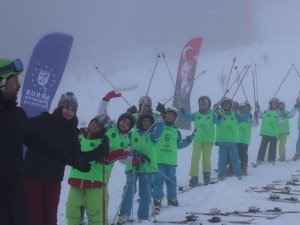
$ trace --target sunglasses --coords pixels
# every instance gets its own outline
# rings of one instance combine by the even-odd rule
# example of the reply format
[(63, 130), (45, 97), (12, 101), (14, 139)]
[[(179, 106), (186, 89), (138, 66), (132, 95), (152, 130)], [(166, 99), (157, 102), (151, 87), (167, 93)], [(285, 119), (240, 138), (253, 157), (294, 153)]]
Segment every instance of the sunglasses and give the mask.
[(24, 68), (23, 69), (23, 64), (21, 60), (19, 59), (15, 59), (13, 62), (6, 66), (0, 68), (0, 74), (8, 73), (9, 72), (13, 72), (20, 73), (22, 72)]

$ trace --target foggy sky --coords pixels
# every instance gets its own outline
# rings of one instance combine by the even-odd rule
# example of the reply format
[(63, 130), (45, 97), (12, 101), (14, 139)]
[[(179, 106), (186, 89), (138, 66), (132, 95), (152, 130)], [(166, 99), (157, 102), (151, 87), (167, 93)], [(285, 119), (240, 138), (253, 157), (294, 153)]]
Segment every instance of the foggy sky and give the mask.
[(134, 65), (141, 60), (152, 60), (158, 52), (164, 51), (169, 57), (178, 59), (183, 46), (188, 40), (194, 37), (204, 37), (201, 54), (207, 53), (241, 45), (246, 45), (281, 35), (292, 35), (299, 34), (299, 26), (294, 26), (295, 21), (299, 21), (299, 3), (295, 0), (163, 0), (64, 0), (53, 0), (49, 1), (35, 0), (1, 0), (0, 11), (0, 25), (1, 29), (0, 46), (1, 57), (14, 58), (20, 57), (24, 62), (28, 63), (34, 46), (41, 37), (52, 32), (61, 32), (71, 34), (74, 38), (73, 46), (69, 61), (73, 69), (90, 66), (94, 64), (109, 65)]

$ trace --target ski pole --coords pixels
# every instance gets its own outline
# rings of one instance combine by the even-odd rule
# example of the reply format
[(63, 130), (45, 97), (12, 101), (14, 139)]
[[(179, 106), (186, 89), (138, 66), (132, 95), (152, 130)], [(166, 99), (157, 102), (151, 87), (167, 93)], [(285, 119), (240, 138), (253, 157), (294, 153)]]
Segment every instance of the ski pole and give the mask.
[[(194, 81), (200, 77), (204, 74), (205, 74), (207, 70), (203, 70), (201, 73), (194, 78)], [(173, 96), (166, 100), (164, 104), (162, 105), (164, 105), (174, 98), (176, 95), (175, 93)]]
[[(179, 191), (183, 191), (183, 186), (179, 186), (177, 183), (172, 180), (165, 174), (159, 170), (158, 171), (159, 175), (160, 174), (173, 184), (177, 187)], [(154, 168), (149, 162), (147, 162), (150, 166)]]
[(173, 83), (173, 87), (175, 88), (175, 83), (172, 76), (170, 69), (166, 60), (164, 52), (161, 52), (161, 54), (164, 60), (169, 73), (172, 83)]
[(258, 125), (258, 118), (257, 111), (259, 110), (258, 107), (257, 91), (257, 84), (256, 69), (256, 63), (255, 65), (255, 70), (252, 69), (252, 81), (253, 89), (254, 105), (254, 109), (255, 113), (254, 114), (254, 119), (256, 119), (252, 121), (255, 121)]
[(258, 92), (258, 86), (257, 71), (257, 67), (255, 63), (255, 80), (256, 94), (256, 101), (258, 102), (259, 97)]
[[(149, 84), (147, 88), (146, 95), (144, 96), (148, 96), (149, 90), (150, 90), (150, 86), (151, 86), (154, 75), (157, 67), (158, 62), (160, 58), (160, 54), (158, 54), (157, 57), (155, 65), (151, 76)], [(141, 111), (143, 111), (144, 105), (144, 101), (141, 108)]]
[[(99, 73), (99, 74), (103, 76), (105, 80), (109, 83), (116, 92), (120, 92), (118, 90), (106, 76), (97, 66), (94, 66), (95, 68)], [(122, 96), (124, 95), (119, 96), (127, 103), (130, 108), (131, 106), (131, 104)]]
[[(238, 72), (238, 68), (236, 65), (235, 69), (237, 74), (238, 81), (240, 82), (241, 81), (240, 74), (243, 74)], [(241, 86), (246, 100), (248, 102), (247, 96), (243, 85), (241, 82)]]
[(236, 61), (236, 57), (234, 57), (233, 60), (229, 75), (226, 87), (225, 92), (225, 93), (228, 92), (227, 89), (231, 78), (232, 72), (234, 66)]
[(242, 78), (239, 83), (239, 84), (234, 93), (231, 99), (233, 99), (238, 90), (241, 85), (243, 81), (251, 66), (249, 65), (244, 73), (243, 77)]
[(300, 77), (300, 75), (294, 64), (292, 64), (293, 67), (299, 77)]
[(106, 214), (106, 200), (105, 202), (106, 192), (105, 194), (106, 190), (106, 179), (105, 175), (106, 177), (105, 170), (105, 165), (104, 162), (102, 166), (103, 168), (102, 167), (103, 172), (102, 170), (103, 176), (103, 182), (104, 186), (103, 184), (102, 196), (103, 204), (102, 202), (103, 206), (103, 217), (102, 215), (103, 225), (107, 224), (105, 222), (106, 217), (105, 212)]
[(292, 65), (284, 78), (276, 91), (274, 95), (274, 98), (276, 96), (283, 84), (287, 78), (290, 73), (290, 72), (293, 67)]
[(253, 91), (255, 107), (255, 111), (257, 110), (256, 103), (258, 102), (257, 99), (256, 91), (257, 91), (255, 79), (256, 71), (256, 63), (255, 65), (255, 70), (252, 69), (252, 76), (253, 74), (252, 79)]
[[(122, 204), (124, 200), (124, 198), (128, 190), (129, 184), (129, 182), (128, 184), (126, 180), (126, 186), (125, 184), (124, 192), (122, 196), (122, 198), (116, 213), (113, 221), (113, 225), (115, 223), (116, 217), (117, 217), (120, 210), (122, 206)], [(133, 201), (135, 185), (135, 179), (136, 173), (134, 165), (132, 168), (133, 173), (132, 184), (133, 185), (132, 200)], [(155, 123), (151, 125), (144, 133), (141, 137), (141, 138), (143, 137), (150, 132), (150, 130), (154, 127)], [(133, 218), (133, 203), (132, 205), (132, 220)], [(138, 140), (137, 145), (141, 140), (140, 138), (139, 141)]]
[[(145, 175), (147, 183), (147, 187), (150, 198), (150, 202), (151, 206), (153, 212), (154, 210), (154, 203), (152, 199), (151, 200), (152, 193), (150, 189), (151, 184), (148, 178), (148, 176), (146, 172), (145, 173)], [(153, 214), (154, 221), (156, 221), (156, 217), (154, 213)], [(142, 167), (143, 165), (145, 171), (146, 171), (145, 165), (142, 164)]]
[[(227, 94), (229, 92), (235, 83), (239, 83), (238, 76), (231, 84), (227, 90)], [(243, 74), (244, 72), (247, 67), (248, 66), (244, 66), (244, 67), (241, 73), (239, 74)]]

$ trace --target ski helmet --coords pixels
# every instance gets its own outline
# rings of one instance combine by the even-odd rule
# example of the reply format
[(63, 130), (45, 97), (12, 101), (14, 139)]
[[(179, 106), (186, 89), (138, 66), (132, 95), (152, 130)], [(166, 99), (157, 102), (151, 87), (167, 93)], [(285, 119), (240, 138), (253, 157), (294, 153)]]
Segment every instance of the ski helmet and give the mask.
[(233, 101), (232, 103), (231, 110), (235, 112), (237, 112), (239, 108), (240, 105), (239, 104), (237, 101)]
[[(135, 119), (133, 115), (131, 113), (127, 112), (122, 114), (121, 114), (118, 119), (117, 121), (117, 125), (118, 129), (121, 133), (126, 133), (130, 130), (132, 129), (135, 124)], [(130, 123), (130, 126), (128, 130), (121, 132), (119, 125), (120, 121), (123, 119), (125, 118), (129, 119)]]
[(112, 127), (113, 123), (113, 122), (110, 118), (106, 113), (101, 113), (100, 115), (95, 117), (92, 121), (95, 119), (99, 121), (102, 126), (107, 130)]
[[(178, 118), (178, 114), (179, 114), (177, 109), (173, 107), (168, 107), (170, 108), (166, 108), (165, 113), (166, 114), (170, 112), (174, 114), (175, 118), (174, 117), (174, 121), (170, 122), (171, 124), (176, 123), (176, 122)], [(167, 120), (166, 122), (168, 122)]]
[(20, 74), (23, 70), (23, 65), (21, 60), (19, 59), (12, 61), (8, 59), (0, 59), (0, 88), (5, 86), (7, 82), (7, 81), (11, 76), (15, 76)]
[(152, 99), (148, 96), (144, 96), (142, 97), (141, 97), (139, 101), (139, 105), (150, 106), (151, 108), (152, 104)]
[(212, 107), (211, 106), (211, 101), (209, 97), (207, 96), (201, 96), (200, 98), (199, 96), (198, 103), (199, 105), (200, 101), (206, 101), (208, 104), (208, 108)]
[(269, 104), (270, 105), (274, 103), (279, 104), (279, 99), (276, 97), (274, 97), (270, 99)]
[(147, 118), (151, 120), (151, 125), (153, 125), (155, 121), (153, 116), (152, 113), (141, 113), (136, 122), (136, 127), (141, 130), (144, 130), (142, 124), (142, 120), (145, 118)]
[(232, 104), (232, 100), (231, 99), (227, 97), (223, 97), (221, 100), (221, 103), (220, 104), (223, 109), (224, 109), (224, 104), (225, 102), (229, 102), (230, 104), (229, 110), (230, 108), (231, 110)]

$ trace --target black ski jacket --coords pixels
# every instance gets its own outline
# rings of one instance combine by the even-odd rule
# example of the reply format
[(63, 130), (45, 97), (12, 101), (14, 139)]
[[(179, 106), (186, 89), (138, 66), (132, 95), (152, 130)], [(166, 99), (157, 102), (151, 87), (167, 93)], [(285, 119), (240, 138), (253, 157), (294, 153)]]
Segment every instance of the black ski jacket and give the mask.
[[(62, 115), (62, 108), (57, 108), (52, 115), (47, 112), (44, 112), (39, 116), (30, 119), (31, 125), (38, 129), (48, 138), (63, 147), (62, 149), (66, 155), (76, 155), (80, 153), (70, 151), (80, 148), (78, 139), (79, 131), (77, 128), (78, 122), (76, 115), (70, 120), (66, 120)], [(37, 149), (33, 149), (29, 148), (26, 152), (25, 157), (25, 176), (27, 176), (41, 181), (45, 181), (51, 183), (55, 183), (60, 182), (63, 180), (65, 165), (57, 161), (39, 153), (39, 149), (44, 148), (45, 146), (41, 145), (36, 147)], [(77, 148), (73, 147), (77, 145)]]
[[(23, 144), (44, 154), (54, 157), (63, 163), (67, 163), (69, 159), (66, 155), (62, 154), (60, 148), (55, 148), (55, 144), (51, 142), (44, 136), (30, 125), (29, 119), (23, 109), (17, 106), (15, 102), (5, 100), (0, 92), (0, 216), (1, 224), (10, 225), (30, 225), (30, 218), (28, 210), (25, 188), (23, 182)], [(40, 150), (37, 146), (46, 146)]]

